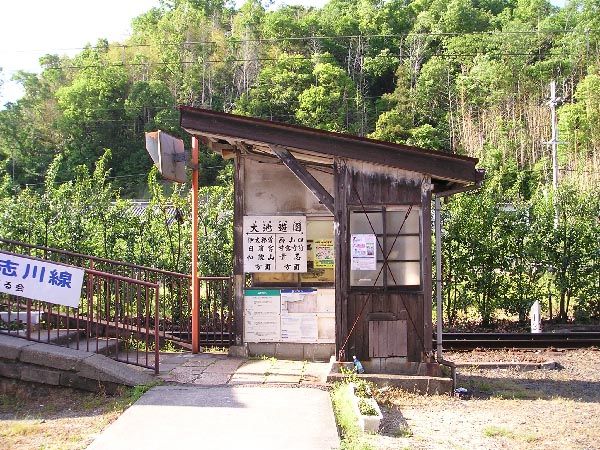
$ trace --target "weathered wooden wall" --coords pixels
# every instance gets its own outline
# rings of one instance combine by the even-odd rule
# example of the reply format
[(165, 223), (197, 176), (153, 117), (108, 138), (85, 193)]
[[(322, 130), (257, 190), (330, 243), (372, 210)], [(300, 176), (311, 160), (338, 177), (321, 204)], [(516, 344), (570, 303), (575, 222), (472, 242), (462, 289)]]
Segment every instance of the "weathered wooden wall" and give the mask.
[[(249, 215), (301, 214), (308, 215), (321, 214), (330, 217), (330, 212), (322, 205), (308, 188), (302, 184), (294, 174), (277, 159), (252, 156), (244, 158), (245, 171), (244, 184), (244, 214)], [(333, 190), (333, 174), (310, 168), (308, 170), (330, 194)]]
[[(422, 191), (422, 184), (429, 179), (421, 174), (396, 170), (361, 162), (336, 160), (335, 194), (336, 218), (339, 222), (336, 236), (338, 243), (336, 257), (336, 309), (338, 351), (345, 341), (352, 326), (360, 315), (353, 332), (348, 339), (345, 350), (346, 359), (355, 354), (359, 359), (369, 359), (369, 319), (385, 317), (391, 320), (407, 320), (407, 360), (412, 361), (422, 361), (424, 352), (431, 350), (431, 291), (430, 206), (428, 202), (430, 195), (428, 190)], [(371, 206), (412, 205), (421, 208), (422, 237), (421, 242), (422, 268), (422, 289), (418, 291), (403, 291), (397, 288), (385, 289), (354, 287), (349, 286), (350, 262), (348, 245), (350, 237), (348, 210)]]

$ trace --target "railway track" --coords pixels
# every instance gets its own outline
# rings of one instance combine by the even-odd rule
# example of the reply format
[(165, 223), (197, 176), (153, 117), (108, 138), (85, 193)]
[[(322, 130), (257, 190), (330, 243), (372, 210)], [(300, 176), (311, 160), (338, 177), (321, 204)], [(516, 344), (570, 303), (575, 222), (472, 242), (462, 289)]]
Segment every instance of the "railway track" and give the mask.
[[(502, 348), (546, 348), (550, 347), (563, 348), (582, 348), (594, 346), (600, 347), (600, 332), (562, 332), (560, 333), (449, 333), (443, 333), (442, 339), (443, 349), (460, 350), (471, 350), (477, 348), (495, 349)], [(434, 333), (433, 337), (435, 346), (436, 337)]]

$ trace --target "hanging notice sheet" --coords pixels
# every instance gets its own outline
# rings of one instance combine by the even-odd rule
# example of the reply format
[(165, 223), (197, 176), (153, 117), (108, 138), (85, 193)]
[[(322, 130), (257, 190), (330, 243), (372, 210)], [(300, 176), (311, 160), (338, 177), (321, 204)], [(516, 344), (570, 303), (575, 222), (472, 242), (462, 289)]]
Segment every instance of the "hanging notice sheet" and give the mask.
[(268, 290), (246, 289), (244, 299), (244, 342), (277, 342), (280, 338), (280, 290)]
[(261, 272), (297, 272), (302, 273), (307, 272), (306, 221), (306, 216), (244, 216), (243, 220), (244, 258), (244, 271), (248, 273)]
[(326, 239), (324, 240), (318, 240), (314, 241), (313, 245), (314, 251), (314, 268), (334, 268), (334, 244), (332, 239)]
[(308, 288), (309, 289), (281, 289), (281, 342), (307, 343), (328, 343), (335, 342), (334, 299), (334, 290), (320, 290)]
[(376, 236), (373, 234), (351, 234), (351, 270), (376, 270)]
[(318, 289), (308, 288), (304, 289), (246, 289), (244, 297), (244, 341), (252, 343), (261, 342), (323, 343), (335, 343), (335, 289)]
[(0, 252), (0, 292), (27, 298), (75, 308), (79, 306), (84, 275), (84, 270), (77, 268), (28, 258)]

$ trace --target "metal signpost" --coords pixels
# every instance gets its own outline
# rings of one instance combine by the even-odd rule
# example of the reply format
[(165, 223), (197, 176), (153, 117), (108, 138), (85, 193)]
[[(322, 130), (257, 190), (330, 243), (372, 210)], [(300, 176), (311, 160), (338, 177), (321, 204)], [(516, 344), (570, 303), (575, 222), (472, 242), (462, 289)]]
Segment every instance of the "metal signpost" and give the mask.
[[(146, 133), (146, 148), (162, 176), (167, 179), (181, 183), (186, 183), (186, 175), (185, 171), (186, 159), (183, 141), (159, 130), (159, 131)], [(191, 268), (192, 280), (191, 284), (192, 294), (192, 353), (198, 353), (200, 348), (199, 343), (199, 319), (200, 307), (199, 298), (200, 292), (198, 274), (198, 200), (199, 178), (199, 143), (197, 137), (192, 137), (192, 148), (190, 165), (192, 170), (192, 231)]]

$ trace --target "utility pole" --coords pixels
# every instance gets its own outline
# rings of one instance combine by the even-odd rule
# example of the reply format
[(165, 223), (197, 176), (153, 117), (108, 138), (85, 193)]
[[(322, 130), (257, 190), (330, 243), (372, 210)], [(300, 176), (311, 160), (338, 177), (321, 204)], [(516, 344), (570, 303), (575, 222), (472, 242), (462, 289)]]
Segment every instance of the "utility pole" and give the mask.
[(198, 212), (199, 164), (199, 142), (197, 136), (192, 136), (192, 158), (191, 158), (192, 172), (192, 263), (191, 271), (192, 275), (191, 285), (192, 293), (192, 306), (191, 310), (192, 322), (192, 353), (198, 353), (200, 349), (199, 340), (199, 314), (200, 310), (199, 299), (200, 289), (198, 275)]
[(553, 170), (552, 187), (554, 211), (554, 223), (555, 229), (558, 225), (559, 217), (557, 200), (558, 190), (558, 167), (557, 150), (559, 141), (558, 140), (558, 129), (557, 122), (556, 107), (560, 100), (560, 98), (556, 97), (556, 85), (555, 80), (552, 80), (550, 86), (551, 97), (548, 103), (551, 111), (552, 139), (547, 143), (551, 145), (552, 153), (552, 162)]
[[(559, 221), (558, 196), (558, 165), (557, 150), (559, 141), (558, 140), (558, 131), (557, 122), (556, 107), (560, 100), (561, 99), (556, 97), (556, 85), (555, 80), (552, 80), (550, 86), (550, 99), (548, 103), (551, 113), (551, 121), (552, 135), (551, 140), (547, 143), (551, 145), (552, 153), (552, 195), (554, 214), (554, 229), (558, 228)], [(552, 319), (552, 294), (549, 289), (549, 297), (548, 301), (549, 305), (550, 316)]]

